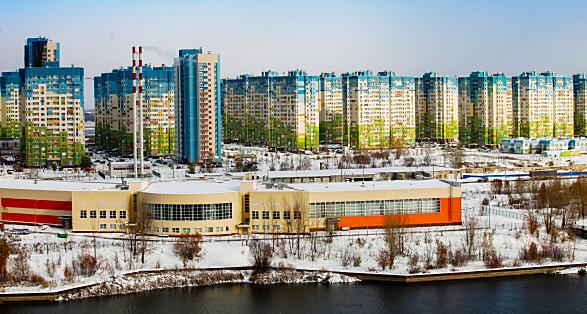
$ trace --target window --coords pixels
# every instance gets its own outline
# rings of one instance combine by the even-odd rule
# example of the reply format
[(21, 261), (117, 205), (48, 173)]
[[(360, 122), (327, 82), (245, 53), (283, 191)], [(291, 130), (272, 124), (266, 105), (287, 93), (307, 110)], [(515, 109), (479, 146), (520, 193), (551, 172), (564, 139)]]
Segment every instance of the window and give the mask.
[(276, 231), (280, 231), (280, 225), (273, 225), (273, 230)]
[(301, 212), (299, 211), (294, 211), (294, 219), (301, 219)]
[(259, 230), (259, 225), (252, 225), (252, 230)]
[(431, 213), (440, 212), (440, 200), (437, 198), (429, 198), (425, 199), (410, 199), (388, 200), (357, 201), (339, 202), (328, 202), (310, 203), (309, 214), (311, 218), (335, 218), (343, 216), (374, 216), (385, 215), (408, 214)]
[(278, 211), (273, 211), (273, 219), (280, 219), (280, 212)]
[(284, 211), (283, 214), (284, 219), (288, 220), (291, 219), (291, 215), (290, 211)]
[(269, 231), (270, 230), (270, 226), (268, 225), (263, 225), (263, 231)]
[(214, 228), (213, 230), (213, 227), (207, 227), (206, 230), (206, 232), (213, 232)]
[(198, 233), (202, 233), (202, 228), (195, 228), (195, 232)]
[(269, 219), (269, 211), (263, 211), (262, 214), (263, 219)]
[(80, 218), (87, 218), (87, 211), (85, 210), (81, 210), (80, 213)]
[(153, 220), (182, 221), (194, 221), (213, 220), (232, 219), (232, 203), (199, 204), (155, 204), (151, 203), (147, 205), (150, 216)]
[(152, 228), (153, 232), (154, 232), (158, 233), (159, 231), (159, 227), (154, 227)]
[(106, 229), (106, 224), (100, 224), (99, 227), (101, 229)]
[(126, 218), (126, 211), (119, 211), (119, 218), (127, 219)]
[(94, 210), (90, 211), (90, 218), (96, 218), (96, 212), (97, 211)]
[(216, 227), (216, 232), (223, 232), (224, 231), (224, 227)]
[(179, 228), (172, 228), (172, 233), (179, 233)]
[(163, 233), (168, 233), (169, 232), (169, 228), (167, 227), (163, 227), (162, 230)]
[(100, 218), (106, 218), (106, 212), (105, 210), (101, 210), (100, 213)]
[(259, 212), (257, 211), (252, 211), (251, 213), (252, 219), (259, 219)]
[(116, 211), (110, 211), (109, 216), (109, 218), (114, 219), (116, 218)]
[(116, 229), (116, 224), (110, 224), (110, 229)]
[(191, 232), (190, 228), (182, 228), (182, 233), (185, 234), (189, 234)]

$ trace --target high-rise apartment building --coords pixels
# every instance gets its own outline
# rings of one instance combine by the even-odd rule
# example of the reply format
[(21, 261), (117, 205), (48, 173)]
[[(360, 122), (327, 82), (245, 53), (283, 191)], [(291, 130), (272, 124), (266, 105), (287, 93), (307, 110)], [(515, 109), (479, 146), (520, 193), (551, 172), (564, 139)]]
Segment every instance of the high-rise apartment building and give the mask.
[(23, 131), (21, 142), (23, 149), (21, 156), (25, 159), (28, 166), (48, 166), (52, 164), (67, 166), (79, 165), (84, 152), (84, 137), (83, 86), (84, 68), (25, 68), (19, 70), (21, 85), (21, 124)]
[(194, 162), (210, 162), (221, 159), (222, 139), (222, 115), (220, 73), (220, 60), (219, 55), (210, 53), (203, 53), (201, 49), (181, 49), (174, 63), (175, 83), (176, 148), (176, 158), (181, 161)]
[(502, 74), (496, 74), (490, 75), (486, 72), (473, 72), (467, 77), (462, 77), (458, 79), (459, 87), (459, 138), (461, 143), (468, 144), (475, 143), (479, 145), (493, 145), (500, 144), (502, 140), (510, 137), (512, 133), (512, 90), (511, 79)]
[(290, 71), (287, 75), (280, 75), (272, 71), (263, 72), (261, 76), (254, 76), (244, 75), (234, 79), (223, 80), (223, 97), (222, 101), (224, 109), (225, 141), (236, 141), (248, 144), (259, 144), (271, 147), (289, 150), (294, 149), (317, 149), (319, 145), (319, 116), (320, 112), (319, 95), (319, 77), (307, 75), (303, 70)]
[(60, 55), (60, 44), (46, 38), (39, 37), (37, 38), (28, 38), (24, 48), (25, 68), (59, 67)]
[(423, 75), (423, 78), (416, 78), (416, 138), (420, 141), (428, 141), (451, 142), (457, 141), (459, 133), (458, 116), (458, 79), (453, 77), (440, 76), (436, 73), (430, 72)]
[(415, 133), (415, 78), (401, 77), (392, 72), (381, 72), (375, 75), (370, 71), (361, 71), (342, 75), (343, 91), (345, 134), (345, 144), (358, 149), (383, 148), (392, 146), (398, 143), (405, 143), (414, 141)]
[[(25, 54), (24, 58), (25, 68), (19, 69), (18, 73), (4, 73), (2, 81), (3, 107), (2, 120), (3, 132), (5, 136), (21, 135), (21, 159), (29, 166), (47, 166), (51, 165), (72, 166), (79, 165), (84, 152), (85, 140), (84, 136), (83, 89), (84, 69), (77, 67), (60, 67), (59, 61), (60, 57), (59, 43), (54, 42), (45, 38), (29, 38), (24, 48)], [(20, 132), (15, 131), (19, 124)], [(16, 119), (16, 111), (20, 117)], [(4, 100), (5, 95), (9, 96)]]
[(319, 92), (320, 113), (319, 120), (319, 125), (320, 143), (329, 144), (343, 144), (344, 130), (343, 94), (342, 77), (338, 76), (333, 73), (323, 73), (320, 75)]
[(513, 128), (515, 136), (532, 138), (547, 137), (564, 137), (573, 136), (574, 117), (573, 110), (573, 87), (572, 78), (557, 76), (550, 72), (546, 72), (539, 75), (535, 72), (526, 72), (512, 79), (513, 115), (514, 119)]
[[(94, 93), (96, 116), (96, 133), (95, 142), (99, 148), (107, 150), (115, 150), (123, 156), (132, 154), (133, 144), (133, 117), (132, 68), (116, 69), (109, 73), (104, 73), (94, 78)], [(172, 67), (153, 67), (149, 65), (142, 67), (143, 79), (143, 127), (145, 156), (160, 156), (175, 155), (175, 131), (174, 76)]]
[(20, 93), (20, 78), (18, 72), (4, 72), (0, 74), (0, 112), (1, 110), (0, 123), (1, 127), (0, 132), (0, 138), (20, 138), (21, 134), (20, 119), (20, 104), (21, 100)]
[(587, 76), (584, 74), (577, 74), (573, 76), (573, 83), (574, 105), (574, 134), (577, 136), (587, 136)]

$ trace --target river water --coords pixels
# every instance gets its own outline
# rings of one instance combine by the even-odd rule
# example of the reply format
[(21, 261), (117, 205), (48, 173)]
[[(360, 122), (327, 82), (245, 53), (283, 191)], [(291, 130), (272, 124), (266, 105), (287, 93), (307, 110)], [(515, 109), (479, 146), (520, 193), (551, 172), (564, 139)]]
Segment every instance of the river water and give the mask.
[(0, 305), (0, 313), (78, 313), (82, 314), (99, 313), (421, 313), (587, 313), (587, 277), (575, 275), (546, 275), (541, 276), (489, 279), (418, 284), (366, 283), (323, 285), (229, 285), (195, 288), (169, 289), (135, 294), (88, 299), (63, 303), (37, 303)]

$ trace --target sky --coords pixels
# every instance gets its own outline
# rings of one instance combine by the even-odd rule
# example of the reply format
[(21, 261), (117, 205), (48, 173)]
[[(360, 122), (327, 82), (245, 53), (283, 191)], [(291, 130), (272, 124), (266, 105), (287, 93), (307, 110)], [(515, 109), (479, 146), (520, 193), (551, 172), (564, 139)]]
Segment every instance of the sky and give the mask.
[[(9, 71), (23, 66), (23, 46), (27, 37), (45, 36), (61, 43), (61, 66), (75, 65), (84, 67), (86, 76), (90, 77), (130, 64), (132, 45), (144, 47), (144, 63), (171, 65), (180, 48), (198, 48), (220, 54), (222, 77), (233, 77), (244, 73), (255, 74), (268, 70), (283, 72), (293, 69), (302, 69), (312, 74), (332, 71), (340, 73), (358, 70), (392, 70), (401, 75), (419, 76), (430, 71), (452, 76), (463, 76), (477, 69), (514, 75), (531, 70), (544, 71), (549, 70), (566, 75), (587, 72), (586, 0), (411, 0), (363, 1), (301, 0), (197, 1), (179, 0), (147, 1), (0, 0), (0, 71)], [(86, 108), (93, 108), (93, 82), (85, 80)]]

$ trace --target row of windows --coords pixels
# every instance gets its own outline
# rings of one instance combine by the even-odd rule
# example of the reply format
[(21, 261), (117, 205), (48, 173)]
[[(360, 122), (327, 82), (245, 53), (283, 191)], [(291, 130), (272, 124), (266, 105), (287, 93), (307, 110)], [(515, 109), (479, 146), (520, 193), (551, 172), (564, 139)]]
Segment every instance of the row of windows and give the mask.
[[(262, 229), (264, 232), (273, 231), (280, 231), (280, 225), (275, 224), (275, 225), (272, 226), (272, 230), (270, 225), (264, 224), (266, 225), (261, 225)], [(252, 225), (252, 229), (253, 231), (257, 231), (261, 230), (260, 227), (260, 225)]]
[[(99, 217), (102, 219), (108, 218), (113, 219), (119, 218), (124, 219), (128, 218), (127, 217), (127, 212), (122, 210), (118, 212), (118, 218), (117, 215), (117, 211), (115, 210), (109, 210), (111, 211), (104, 210), (100, 210), (99, 213)], [(86, 210), (81, 210), (80, 213), (80, 218), (88, 218), (88, 211)], [(89, 217), (92, 218), (97, 218), (97, 211), (95, 210), (90, 210), (89, 213)], [(108, 212), (108, 217), (107, 215)]]
[(211, 220), (232, 219), (232, 203), (202, 204), (157, 204), (149, 203), (148, 208), (151, 219), (156, 220), (181, 221), (192, 221)]
[(208, 233), (217, 232), (228, 232), (230, 227), (226, 226), (221, 226), (219, 227), (194, 228), (187, 228), (171, 227), (173, 228), (165, 227), (160, 228), (158, 227), (153, 227), (152, 230), (153, 232), (158, 233), (161, 231), (163, 233), (170, 233), (171, 229), (171, 233), (178, 234), (185, 234), (198, 233), (200, 234), (204, 232)]
[[(281, 219), (282, 216), (284, 218), (283, 219), (287, 220), (291, 219), (292, 215), (292, 211), (272, 211), (271, 216), (269, 211), (251, 211), (251, 219), (260, 219), (259, 217), (263, 217), (261, 219), (270, 219), (270, 217), (273, 219)], [(301, 219), (301, 212), (299, 211), (294, 211), (293, 214), (293, 218), (296, 219)], [(261, 212), (261, 216), (260, 215)]]
[(333, 218), (347, 216), (377, 216), (382, 215), (405, 214), (433, 213), (440, 212), (440, 200), (437, 198), (429, 198), (427, 199), (413, 199), (391, 200), (363, 201), (331, 202), (326, 202), (310, 203), (310, 218)]
[(125, 225), (123, 224), (118, 225), (116, 224), (111, 224), (107, 225), (107, 224), (102, 223), (100, 224), (99, 225), (99, 229), (103, 230), (107, 229), (114, 230), (120, 229), (118, 230), (125, 230)]

